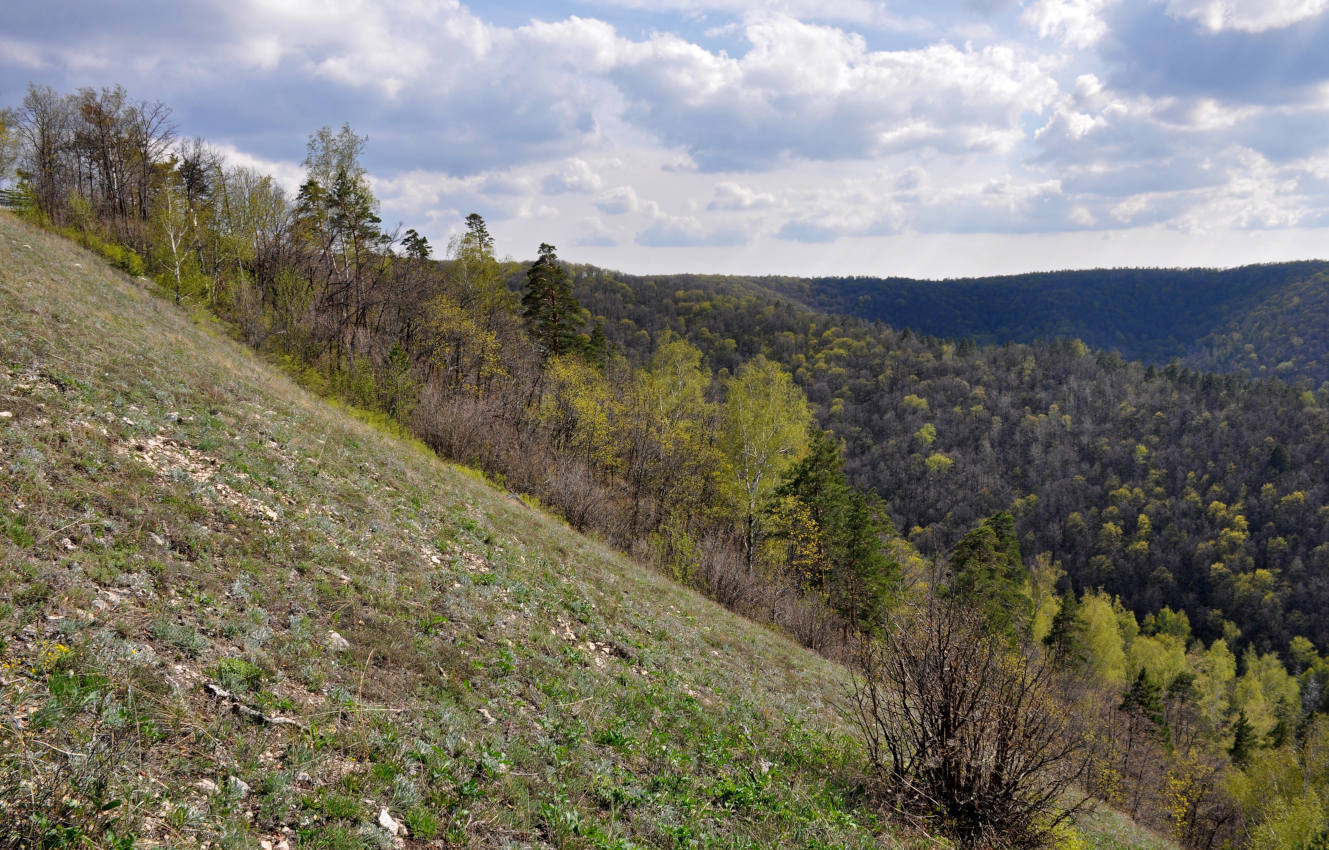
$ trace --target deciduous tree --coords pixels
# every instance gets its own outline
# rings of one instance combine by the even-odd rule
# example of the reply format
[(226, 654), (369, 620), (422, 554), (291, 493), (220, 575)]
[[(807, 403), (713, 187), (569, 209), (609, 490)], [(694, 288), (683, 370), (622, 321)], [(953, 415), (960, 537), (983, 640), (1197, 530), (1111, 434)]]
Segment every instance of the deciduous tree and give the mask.
[(723, 488), (741, 525), (744, 551), (750, 565), (754, 556), (758, 533), (758, 520), (761, 509), (777, 487), (782, 473), (799, 460), (806, 447), (812, 415), (806, 396), (782, 367), (759, 354), (741, 366), (725, 384), (725, 400), (719, 441), (726, 463)]

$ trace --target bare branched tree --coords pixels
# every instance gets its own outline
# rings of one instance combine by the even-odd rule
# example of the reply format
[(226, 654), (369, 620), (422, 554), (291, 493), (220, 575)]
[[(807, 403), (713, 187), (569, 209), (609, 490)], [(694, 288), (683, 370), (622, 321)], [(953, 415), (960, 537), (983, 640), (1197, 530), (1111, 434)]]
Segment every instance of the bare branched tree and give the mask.
[(1058, 824), (1079, 807), (1064, 799), (1087, 766), (1087, 750), (1069, 712), (1055, 695), (1054, 668), (1040, 656), (1029, 657), (1005, 637), (985, 630), (983, 613), (959, 601), (929, 594), (921, 601), (902, 607), (877, 636), (859, 640), (848, 709), (863, 735), (872, 765), (896, 806), (936, 822), (962, 846), (1029, 848), (1045, 845)]

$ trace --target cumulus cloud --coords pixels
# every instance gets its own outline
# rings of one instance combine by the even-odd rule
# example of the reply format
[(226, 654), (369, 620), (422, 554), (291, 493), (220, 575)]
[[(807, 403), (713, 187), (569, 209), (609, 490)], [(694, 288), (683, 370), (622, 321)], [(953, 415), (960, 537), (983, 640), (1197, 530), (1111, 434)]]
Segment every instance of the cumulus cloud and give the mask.
[(1107, 32), (1107, 25), (1100, 15), (1107, 0), (1038, 0), (1025, 10), (1021, 18), (1022, 22), (1042, 38), (1053, 38), (1073, 48), (1085, 48), (1095, 43)]
[(546, 176), (540, 185), (545, 194), (560, 194), (570, 192), (588, 193), (598, 190), (604, 182), (588, 162), (580, 158), (574, 158), (567, 163), (562, 170), (557, 173)]
[[(928, 31), (934, 28), (932, 22), (920, 15), (901, 15), (894, 12), (891, 7), (898, 5), (878, 0), (599, 0), (600, 5), (659, 12), (668, 10), (694, 16), (715, 13), (743, 18), (775, 11), (797, 18), (816, 21), (845, 23), (881, 29), (908, 32)], [(1005, 2), (1010, 0), (983, 0), (989, 4)]]
[(1009, 150), (1021, 136), (1021, 118), (1044, 107), (1056, 97), (1057, 83), (1038, 65), (1002, 44), (973, 50), (940, 43), (913, 50), (872, 51), (860, 35), (775, 15), (748, 23), (744, 32), (752, 48), (740, 57), (712, 53), (672, 35), (626, 44), (611, 76), (627, 100), (626, 117), (658, 134), (665, 142), (683, 147), (707, 170), (749, 170), (765, 167), (785, 156), (819, 159), (861, 158), (915, 146), (953, 151)]
[(1111, 29), (1099, 46), (1109, 69), (1109, 82), (1118, 89), (1154, 95), (1190, 98), (1207, 97), (1226, 103), (1275, 105), (1319, 103), (1329, 78), (1329, 54), (1321, 48), (1329, 36), (1329, 13), (1305, 17), (1281, 27), (1260, 29), (1233, 25), (1213, 29), (1190, 17), (1173, 14), (1160, 2), (1125, 2), (1110, 15)]
[(612, 215), (618, 215), (637, 211), (640, 207), (640, 201), (634, 188), (630, 186), (619, 186), (600, 195), (594, 204), (601, 212)]
[(833, 242), (842, 235), (853, 235), (843, 234), (837, 229), (812, 219), (798, 219), (785, 222), (776, 233), (776, 238), (783, 240), (813, 244)]
[(202, 134), (227, 151), (230, 161), (273, 173), (294, 192), (307, 132), (346, 121), (369, 138), (366, 160), (387, 219), (447, 232), (472, 210), (491, 220), (496, 237), (516, 244), (567, 243), (629, 266), (652, 248), (728, 247), (760, 257), (772, 246), (794, 257), (805, 244), (839, 242), (827, 256), (894, 234), (1013, 234), (1141, 227), (1197, 232), (1207, 227), (1268, 230), (1326, 223), (1329, 195), (1329, 0), (969, 0), (949, 6), (916, 0), (590, 0), (530, 8), (549, 19), (514, 24), (514, 15), (452, 0), (406, 0), (389, 8), (369, 1), (143, 0), (132, 14), (90, 14), (79, 0), (50, 0), (0, 9), (0, 105), (18, 103), (29, 78), (67, 92), (80, 85), (123, 82), (134, 96), (169, 102), (184, 135)]
[(577, 223), (576, 245), (586, 247), (612, 247), (617, 245), (618, 241), (609, 230), (601, 219), (595, 216), (588, 216), (580, 219)]
[[(792, 198), (787, 206), (798, 211), (782, 222), (775, 234), (777, 239), (807, 243), (825, 243), (839, 239), (889, 235), (900, 232), (907, 224), (906, 206), (893, 197), (902, 175), (879, 173), (867, 179), (842, 181), (817, 187)], [(922, 182), (923, 175), (911, 172), (910, 176)]]
[(716, 185), (714, 195), (707, 208), (714, 211), (737, 211), (767, 209), (775, 205), (775, 196), (770, 193), (756, 191), (748, 187), (732, 181), (723, 181)]

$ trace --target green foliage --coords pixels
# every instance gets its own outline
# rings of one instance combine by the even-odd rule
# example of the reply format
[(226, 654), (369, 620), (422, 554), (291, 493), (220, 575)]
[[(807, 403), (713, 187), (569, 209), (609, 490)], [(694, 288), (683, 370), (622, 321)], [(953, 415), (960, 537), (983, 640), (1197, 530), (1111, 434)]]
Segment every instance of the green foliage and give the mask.
[(389, 351), (388, 356), (380, 371), (377, 382), (377, 406), (390, 416), (400, 421), (408, 421), (410, 413), (415, 403), (419, 386), (412, 373), (412, 365), (409, 354), (400, 344), (394, 344)]
[(596, 469), (614, 471), (621, 469), (623, 461), (620, 442), (620, 427), (624, 414), (624, 404), (619, 392), (614, 389), (605, 375), (579, 356), (559, 356), (546, 362), (547, 391), (542, 396), (539, 414), (540, 422), (552, 432), (553, 439)]
[(1170, 744), (1170, 734), (1164, 712), (1161, 686), (1148, 675), (1147, 670), (1141, 669), (1119, 705), (1118, 710), (1130, 713), (1137, 713), (1148, 722), (1153, 736), (1159, 741), (1165, 744)]
[[(868, 848), (895, 841), (927, 843), (883, 820), (865, 801), (860, 749), (826, 699), (843, 685), (843, 671), (769, 629), (728, 613), (538, 511), (403, 440), (380, 413), (347, 416), (178, 310), (143, 309), (142, 289), (109, 284), (105, 269), (53, 275), (26, 242), (54, 252), (49, 269), (66, 269), (87, 256), (0, 215), (0, 348), (24, 340), (23, 372), (0, 370), (0, 387), (20, 413), (0, 427), (0, 451), (21, 470), (0, 480), (11, 517), (21, 511), (37, 552), (0, 542), (0, 634), (26, 636), (3, 644), (0, 696), (30, 732), (47, 701), (44, 667), (34, 664), (38, 641), (67, 633), (80, 636), (104, 680), (59, 679), (60, 711), (43, 715), (42, 741), (68, 753), (90, 752), (79, 736), (99, 716), (127, 747), (114, 756), (116, 814), (148, 815), (116, 832), (137, 831), (149, 845), (210, 841), (220, 846), (248, 846), (290, 824), (292, 846), (357, 847), (387, 839), (373, 822), (381, 805), (413, 830), (411, 839), (471, 847), (495, 838), (538, 845), (547, 804), (591, 846), (656, 846), (676, 831), (703, 846)], [(675, 340), (650, 368), (619, 378), (623, 406), (667, 413), (631, 423), (670, 448), (661, 467), (642, 469), (653, 487), (714, 487), (713, 471), (678, 482), (707, 452), (716, 416), (697, 349)], [(84, 764), (32, 740), (18, 746), (0, 717), (0, 761), (25, 770)], [(697, 530), (698, 510), (678, 510), (678, 552)], [(115, 548), (122, 563), (113, 585), (92, 571)], [(31, 785), (5, 785), (0, 804), (27, 798)], [(233, 696), (212, 698), (197, 687), (202, 675)], [(332, 628), (352, 642), (346, 653), (326, 645)], [(109, 833), (83, 830), (93, 846), (107, 846)], [(11, 282), (50, 279), (40, 293)], [(44, 404), (46, 424), (27, 416)], [(258, 506), (282, 506), (278, 521)], [(45, 322), (62, 316), (58, 336)]]
[(477, 326), (493, 332), (498, 315), (514, 310), (518, 306), (504, 282), (501, 269), (495, 256), (493, 240), (482, 217), (472, 212), (466, 219), (466, 231), (449, 244), (450, 262), (448, 272), (451, 296)]
[(1011, 637), (1023, 634), (1029, 626), (1033, 614), (1032, 601), (1026, 591), (1027, 573), (1014, 531), (1014, 522), (1010, 514), (1002, 512), (986, 519), (962, 539), (952, 552), (949, 560), (950, 578), (947, 588), (948, 594), (982, 611), (989, 629)]
[(1084, 645), (1085, 637), (1085, 624), (1080, 615), (1078, 598), (1072, 588), (1061, 600), (1060, 605), (1052, 621), (1049, 631), (1043, 640), (1045, 645), (1056, 659), (1071, 669), (1076, 669), (1087, 660), (1087, 651)]
[(146, 265), (140, 255), (129, 247), (105, 240), (91, 231), (80, 234), (78, 238), (85, 246), (101, 255), (115, 268), (134, 277), (140, 277), (146, 274)]
[(1243, 709), (1239, 711), (1233, 726), (1233, 741), (1227, 752), (1233, 763), (1239, 767), (1246, 767), (1249, 763), (1256, 745), (1256, 735)]
[[(632, 277), (579, 269), (577, 294), (629, 360), (646, 357), (644, 328), (666, 327), (700, 346), (714, 367), (731, 371), (759, 352), (784, 365), (807, 394), (823, 427), (831, 427), (845, 442), (846, 468), (853, 483), (887, 497), (892, 518), (928, 556), (944, 553), (985, 516), (1009, 509), (1025, 551), (1055, 553), (1075, 589), (1102, 587), (1141, 617), (1167, 606), (1187, 614), (1196, 636), (1207, 642), (1223, 635), (1222, 620), (1233, 621), (1261, 649), (1285, 646), (1296, 633), (1323, 645), (1320, 587), (1307, 579), (1320, 564), (1329, 565), (1329, 546), (1318, 552), (1329, 515), (1316, 513), (1329, 499), (1329, 483), (1312, 473), (1326, 451), (1316, 393), (1235, 375), (1204, 375), (1181, 362), (1150, 368), (1066, 339), (996, 347), (952, 343), (804, 309), (773, 292), (804, 300), (813, 283), (789, 279), (680, 276)], [(1095, 273), (1088, 276), (1121, 281), (1157, 277), (1193, 280), (1202, 291), (1214, 282), (1212, 272)], [(1260, 267), (1223, 274), (1225, 291), (1235, 293), (1255, 279), (1288, 278), (1289, 268)], [(1233, 516), (1208, 514), (1204, 507), (1214, 500), (1240, 507), (1244, 533)], [(1286, 448), (1289, 463), (1282, 473), (1267, 464), (1277, 445)], [(928, 285), (940, 299), (965, 287)], [(932, 445), (924, 446), (925, 424), (936, 429)]]
[(219, 684), (227, 690), (243, 693), (249, 693), (256, 692), (262, 685), (266, 678), (266, 674), (263, 669), (245, 659), (237, 658), (225, 658), (218, 661), (214, 669), (214, 674)]
[(414, 228), (408, 228), (401, 241), (402, 248), (407, 257), (416, 260), (428, 260), (432, 253), (432, 249), (427, 239), (419, 234)]
[(580, 347), (578, 329), (582, 323), (581, 310), (572, 292), (571, 280), (566, 269), (557, 258), (555, 247), (543, 242), (539, 247), (539, 256), (527, 271), (526, 291), (522, 298), (523, 315), (532, 339), (545, 358), (554, 357), (573, 352)]
[(1089, 669), (1099, 679), (1107, 684), (1119, 687), (1124, 686), (1127, 678), (1127, 661), (1123, 637), (1113, 600), (1101, 591), (1083, 594), (1079, 608), (1079, 617), (1084, 625), (1084, 650)]
[(805, 396), (786, 370), (761, 355), (745, 363), (726, 383), (722, 422), (719, 435), (719, 446), (726, 462), (720, 483), (743, 527), (744, 549), (750, 562), (755, 553), (760, 510), (779, 485), (781, 475), (800, 458), (805, 449), (812, 413)]
[[(885, 322), (929, 336), (989, 343), (1024, 342), (1071, 336), (1080, 349), (1117, 349), (1129, 358), (1163, 363), (1185, 357), (1211, 368), (1235, 368), (1273, 374), (1278, 363), (1292, 359), (1291, 374), (1307, 374), (1318, 382), (1329, 377), (1323, 347), (1314, 328), (1322, 328), (1326, 289), (1316, 281), (1325, 264), (1318, 262), (1295, 262), (1228, 269), (1120, 269), (1053, 272), (947, 281), (942, 287), (931, 281), (865, 278), (761, 279), (761, 283), (778, 293), (823, 311)], [(1254, 340), (1255, 363), (1243, 348)]]
[(766, 511), (771, 535), (783, 545), (785, 564), (804, 584), (824, 594), (831, 606), (851, 623), (870, 630), (887, 605), (899, 579), (899, 565), (889, 560), (882, 547), (882, 540), (895, 532), (882, 506), (860, 492), (848, 487), (838, 444), (830, 433), (813, 429), (805, 457), (785, 471)]

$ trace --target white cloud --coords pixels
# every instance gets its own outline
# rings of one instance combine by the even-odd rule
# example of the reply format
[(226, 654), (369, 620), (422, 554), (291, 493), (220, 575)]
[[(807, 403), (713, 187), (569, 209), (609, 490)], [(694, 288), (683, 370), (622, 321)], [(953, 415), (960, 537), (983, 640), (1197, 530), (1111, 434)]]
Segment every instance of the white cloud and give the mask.
[(1075, 224), (1086, 228), (1094, 226), (1098, 221), (1090, 209), (1084, 206), (1077, 206), (1072, 208), (1069, 214), (1069, 220)]
[(541, 187), (545, 194), (586, 193), (597, 191), (603, 185), (603, 180), (586, 160), (579, 158), (572, 158), (558, 173), (547, 175), (541, 183)]
[(228, 142), (210, 143), (223, 157), (227, 167), (240, 167), (252, 169), (262, 175), (268, 175), (291, 196), (295, 195), (305, 180), (305, 171), (302, 164), (291, 161), (274, 160), (253, 155)]
[(776, 197), (769, 193), (759, 192), (735, 182), (723, 181), (716, 185), (713, 198), (706, 208), (712, 210), (742, 211), (764, 209), (774, 206)]
[(596, 247), (611, 247), (617, 245), (618, 241), (600, 218), (596, 216), (587, 216), (578, 220), (577, 227), (578, 234), (576, 241), (577, 246)]
[[(907, 233), (932, 246), (971, 233), (1119, 233), (1132, 226), (1188, 233), (1302, 228), (1329, 217), (1329, 147), (1322, 141), (1327, 102), (1269, 97), (1278, 87), (1265, 81), (1232, 96), (1243, 80), (1277, 74), (1281, 64), (1235, 70), (1170, 49), (1181, 32), (1194, 44), (1223, 43), (1212, 31), (1259, 32), (1325, 15), (1329, 0), (990, 0), (926, 6), (921, 0), (602, 0), (529, 7), (559, 20), (504, 26), (483, 5), (447, 0), (406, 0), (389, 8), (367, 0), (182, 1), (190, 21), (159, 25), (122, 16), (79, 23), (76, 0), (50, 0), (62, 25), (43, 38), (11, 25), (0, 40), (0, 72), (8, 74), (11, 105), (37, 69), (59, 88), (123, 81), (134, 97), (160, 98), (176, 108), (182, 134), (220, 135), (231, 162), (270, 172), (292, 193), (300, 183), (303, 134), (345, 120), (370, 137), (367, 160), (386, 221), (425, 229), (440, 246), (467, 212), (484, 214), (502, 249), (531, 253), (540, 240), (581, 247), (580, 255), (639, 270), (660, 256), (763, 264), (782, 257), (792, 271), (817, 272), (847, 251), (870, 258), (869, 245), (901, 245)], [(1323, 83), (1322, 64), (1306, 59), (1284, 75), (1304, 91)], [(645, 10), (620, 29), (591, 15), (609, 4)], [(1300, 33), (1257, 38), (1271, 57)], [(904, 26), (911, 10), (927, 8), (928, 20)], [(956, 261), (944, 247), (938, 261), (953, 273)]]
[(437, 50), (474, 55), (489, 42), (484, 26), (453, 0), (434, 3), (406, 2), (387, 6), (363, 0), (338, 0), (327, 2), (249, 0), (234, 7), (233, 18), (244, 23), (241, 32), (263, 32), (262, 38), (245, 38), (236, 54), (247, 57), (255, 67), (269, 69), (286, 56), (297, 58), (310, 73), (351, 87), (372, 87), (395, 99), (407, 85), (423, 76), (433, 65)]
[(859, 158), (910, 147), (968, 151), (1010, 149), (1023, 133), (1022, 116), (1043, 110), (1057, 97), (1058, 85), (1039, 65), (1005, 44), (965, 50), (943, 42), (909, 50), (872, 51), (860, 35), (779, 16), (752, 21), (744, 28), (752, 48), (740, 58), (709, 51), (671, 35), (622, 44), (620, 59), (611, 75), (627, 103), (626, 118), (657, 133), (665, 143), (685, 148), (705, 169), (720, 170), (761, 168), (782, 157), (821, 159)]
[(619, 186), (604, 193), (596, 199), (595, 206), (601, 211), (607, 214), (616, 215), (637, 211), (640, 205), (640, 201), (634, 188), (630, 186)]
[(1058, 40), (1072, 48), (1084, 48), (1095, 44), (1107, 31), (1107, 24), (1100, 16), (1108, 0), (1036, 0), (1021, 16), (1022, 23), (1043, 38)]
[(1329, 9), (1329, 0), (1166, 0), (1167, 12), (1177, 17), (1195, 20), (1211, 32), (1233, 29), (1252, 33), (1289, 26), (1319, 16)]
[(7, 56), (9, 61), (21, 68), (28, 70), (40, 70), (49, 67), (50, 63), (43, 57), (40, 49), (33, 45), (14, 40), (0, 38), (0, 54)]
[(935, 28), (933, 23), (920, 15), (899, 15), (892, 11), (893, 4), (879, 0), (598, 0), (601, 5), (661, 12), (666, 10), (694, 16), (716, 13), (741, 17), (750, 17), (774, 12), (806, 20), (847, 23), (876, 29), (909, 32), (929, 31)]

